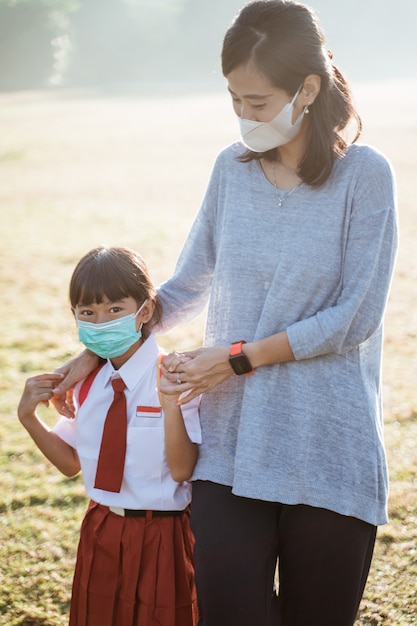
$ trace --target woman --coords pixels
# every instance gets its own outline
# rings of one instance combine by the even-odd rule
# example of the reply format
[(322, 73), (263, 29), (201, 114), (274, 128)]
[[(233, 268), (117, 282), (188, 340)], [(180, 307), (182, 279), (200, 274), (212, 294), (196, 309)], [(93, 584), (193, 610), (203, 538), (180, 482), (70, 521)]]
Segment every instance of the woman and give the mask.
[(188, 400), (204, 392), (201, 405), (202, 443), (193, 476), (192, 527), (196, 536), (195, 563), (201, 625), (351, 626), (355, 619), (369, 570), (378, 525), (387, 522), (387, 471), (382, 437), (381, 380), (382, 325), (397, 247), (395, 188), (391, 167), (384, 157), (369, 146), (349, 145), (342, 134), (352, 120), (362, 129), (345, 78), (333, 64), (317, 19), (309, 7), (287, 0), (259, 0), (245, 6), (225, 35), (222, 56), (223, 71), (240, 125), (242, 141), (225, 148), (217, 158), (203, 203), (181, 254), (174, 275), (157, 290), (164, 309), (163, 330), (194, 316), (209, 302), (204, 349), (170, 357), (165, 361), (173, 392), (190, 390)]

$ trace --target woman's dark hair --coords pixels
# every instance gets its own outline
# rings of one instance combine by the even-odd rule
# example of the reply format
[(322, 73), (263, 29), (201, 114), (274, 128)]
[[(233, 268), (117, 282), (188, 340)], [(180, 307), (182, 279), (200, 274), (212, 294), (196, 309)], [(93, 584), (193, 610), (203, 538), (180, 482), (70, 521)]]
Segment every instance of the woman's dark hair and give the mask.
[[(159, 322), (162, 315), (162, 306), (158, 298), (156, 290), (151, 280), (147, 266), (140, 254), (126, 247), (110, 247), (100, 246), (87, 253), (78, 263), (75, 268), (70, 281), (69, 292), (70, 303), (73, 308), (81, 304), (86, 305), (94, 303), (100, 303), (106, 298), (114, 302), (129, 297), (134, 297), (139, 307), (147, 298), (155, 303), (155, 311), (152, 318), (152, 324)], [(145, 338), (149, 333), (150, 321), (142, 327)]]
[[(318, 186), (325, 182), (330, 174), (336, 157), (342, 155), (347, 145), (340, 133), (352, 119), (356, 121), (357, 131), (354, 141), (359, 137), (362, 127), (361, 120), (353, 105), (349, 85), (342, 74), (331, 61), (331, 54), (326, 49), (324, 35), (315, 14), (308, 6), (288, 0), (256, 0), (246, 5), (237, 16), (225, 35), (222, 52), (222, 69), (225, 76), (238, 67), (250, 63), (275, 86), (293, 96), (308, 75), (315, 74), (321, 76), (321, 90), (314, 102), (310, 107), (307, 150), (299, 165), (298, 174), (305, 183)], [(263, 153), (255, 153), (250, 150), (240, 157), (242, 161), (265, 158), (270, 160), (276, 157), (276, 150)]]

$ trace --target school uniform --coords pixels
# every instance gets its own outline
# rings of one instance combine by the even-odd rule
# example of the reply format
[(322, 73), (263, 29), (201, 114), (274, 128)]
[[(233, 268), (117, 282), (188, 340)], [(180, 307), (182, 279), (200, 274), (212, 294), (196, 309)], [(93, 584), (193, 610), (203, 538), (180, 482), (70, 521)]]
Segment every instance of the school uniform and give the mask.
[[(79, 383), (75, 389), (76, 419), (61, 418), (53, 430), (78, 452), (86, 491), (91, 501), (82, 525), (72, 592), (70, 626), (194, 626), (197, 620), (196, 598), (193, 577), (193, 538), (190, 530), (188, 509), (191, 499), (191, 485), (187, 482), (177, 483), (172, 478), (165, 458), (164, 441), (164, 418), (157, 390), (158, 346), (152, 334), (117, 372), (108, 360), (98, 372), (81, 406), (78, 398), (84, 383)], [(110, 492), (94, 487), (98, 459), (105, 419), (114, 396), (111, 379), (120, 376), (126, 386), (125, 391), (127, 411), (127, 445), (123, 481), (119, 492)], [(194, 443), (202, 443), (197, 401), (193, 401), (182, 408), (187, 433)]]

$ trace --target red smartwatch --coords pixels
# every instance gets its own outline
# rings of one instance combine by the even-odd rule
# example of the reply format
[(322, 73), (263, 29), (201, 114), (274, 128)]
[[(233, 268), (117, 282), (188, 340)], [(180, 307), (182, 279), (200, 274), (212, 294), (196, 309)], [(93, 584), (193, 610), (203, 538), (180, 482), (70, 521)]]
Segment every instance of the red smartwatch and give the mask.
[(241, 341), (233, 342), (230, 347), (229, 362), (235, 374), (240, 375), (244, 374), (246, 375), (250, 375), (254, 373), (254, 370), (246, 354), (242, 350), (242, 345), (246, 343), (246, 341), (242, 340)]

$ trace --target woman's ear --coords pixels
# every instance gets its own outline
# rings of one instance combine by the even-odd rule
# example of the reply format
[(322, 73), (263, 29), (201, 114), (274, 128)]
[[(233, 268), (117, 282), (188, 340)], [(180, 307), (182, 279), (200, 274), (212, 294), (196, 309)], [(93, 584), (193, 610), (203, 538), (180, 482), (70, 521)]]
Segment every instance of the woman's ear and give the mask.
[(300, 95), (302, 99), (302, 103), (303, 107), (308, 107), (313, 104), (320, 91), (321, 85), (321, 76), (314, 74), (310, 74), (305, 78), (302, 89)]

